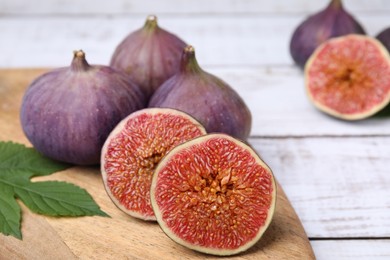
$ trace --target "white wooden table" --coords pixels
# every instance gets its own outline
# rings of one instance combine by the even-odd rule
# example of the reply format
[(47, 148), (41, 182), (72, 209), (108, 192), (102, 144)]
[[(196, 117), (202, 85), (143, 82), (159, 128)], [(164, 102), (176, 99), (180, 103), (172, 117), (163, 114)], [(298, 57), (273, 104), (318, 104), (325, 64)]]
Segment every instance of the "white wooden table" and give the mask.
[[(253, 113), (253, 126), (250, 142), (273, 169), (302, 222), (318, 259), (390, 259), (390, 117), (376, 117), (358, 122), (345, 122), (331, 118), (317, 111), (309, 102), (304, 92), (302, 72), (294, 66), (288, 52), (288, 45), (293, 30), (307, 15), (323, 8), (329, 1), (293, 0), (247, 0), (243, 1), (229, 0), (165, 0), (155, 1), (115, 0), (106, 1), (86, 0), (82, 1), (40, 0), (0, 0), (0, 68), (68, 66), (74, 49), (82, 49), (86, 52), (88, 61), (94, 64), (107, 64), (116, 46), (127, 34), (143, 25), (147, 14), (157, 14), (160, 26), (178, 35), (196, 48), (198, 61), (205, 69), (225, 80), (241, 94)], [(364, 27), (369, 35), (375, 35), (390, 24), (390, 0), (344, 0), (345, 7), (354, 14)]]

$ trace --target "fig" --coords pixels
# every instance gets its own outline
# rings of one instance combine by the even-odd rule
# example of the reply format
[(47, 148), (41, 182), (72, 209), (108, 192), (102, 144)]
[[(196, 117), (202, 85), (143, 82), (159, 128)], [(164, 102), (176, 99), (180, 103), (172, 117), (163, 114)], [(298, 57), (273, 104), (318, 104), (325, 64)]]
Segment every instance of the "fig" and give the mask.
[(120, 120), (129, 114), (146, 106), (146, 100), (140, 88), (128, 79), (126, 75), (107, 66), (97, 65), (91, 65), (86, 61), (84, 51), (74, 51), (74, 56), (70, 66), (52, 70), (40, 76), (33, 81), (25, 92), (22, 102), (20, 116), (22, 128), (27, 138), (39, 152), (53, 159), (79, 165), (91, 165), (100, 163), (100, 152), (106, 137)]
[(290, 43), (290, 53), (294, 61), (299, 67), (304, 68), (308, 58), (320, 44), (329, 39), (332, 38), (349, 34), (365, 34), (365, 30), (353, 16), (344, 9), (341, 0), (331, 0), (328, 6), (323, 10), (310, 16), (297, 27), (293, 33)]
[(186, 46), (185, 42), (175, 35), (158, 26), (157, 20), (157, 16), (149, 15), (143, 27), (129, 34), (117, 47), (111, 58), (110, 66), (123, 71), (128, 74), (130, 78), (144, 90), (145, 95), (149, 98), (156, 89), (165, 81), (176, 73), (179, 67), (182, 50)]
[(376, 37), (385, 47), (390, 53), (390, 27), (389, 27), (380, 32)]
[(150, 187), (152, 176), (157, 165), (163, 156), (170, 150), (177, 145), (196, 137), (206, 134), (205, 130), (202, 125), (190, 116), (180, 111), (166, 108), (164, 109), (157, 109), (147, 108), (133, 113), (128, 116), (119, 123), (110, 134), (105, 143), (102, 150), (101, 163), (101, 170), (103, 182), (108, 195), (117, 207), (129, 215), (144, 220), (156, 220), (150, 203)]
[(246, 250), (256, 243), (262, 236), (269, 225), (273, 216), (276, 200), (276, 186), (272, 171), (249, 146), (226, 134), (215, 133), (202, 136), (179, 145), (172, 149), (160, 162), (155, 171), (151, 186), (151, 202), (158, 222), (162, 229), (171, 239), (188, 248), (205, 253), (217, 255), (232, 255)]
[(366, 118), (376, 113), (386, 106), (390, 101), (390, 57), (388, 52), (382, 44), (374, 38), (368, 36), (358, 35), (348, 35), (328, 40), (319, 46), (309, 59), (305, 68), (305, 80), (306, 90), (311, 101), (318, 109), (328, 114), (341, 119), (350, 120), (356, 120)]
[(242, 98), (225, 82), (213, 75), (202, 70), (198, 64), (195, 55), (195, 49), (191, 46), (187, 46), (183, 51), (179, 72), (165, 82), (158, 88), (150, 99), (148, 107), (165, 107), (177, 109), (185, 112), (191, 115), (201, 123), (205, 127), (207, 132), (222, 132), (245, 141), (249, 136), (251, 128), (251, 113)]

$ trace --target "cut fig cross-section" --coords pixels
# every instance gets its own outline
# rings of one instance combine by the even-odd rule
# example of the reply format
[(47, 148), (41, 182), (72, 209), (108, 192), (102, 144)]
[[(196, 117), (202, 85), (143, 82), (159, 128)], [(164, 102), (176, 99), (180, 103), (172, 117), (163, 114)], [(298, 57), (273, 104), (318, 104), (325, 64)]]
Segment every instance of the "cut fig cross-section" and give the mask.
[(216, 133), (195, 138), (172, 149), (161, 161), (157, 167), (152, 180), (151, 191), (151, 202), (158, 222), (163, 230), (171, 239), (188, 248), (205, 253), (217, 255), (232, 255), (244, 251), (254, 245), (261, 237), (269, 225), (273, 216), (276, 200), (276, 187), (274, 178), (271, 170), (248, 145), (228, 135)]
[(385, 107), (390, 101), (390, 58), (389, 54), (383, 45), (377, 39), (367, 36), (353, 34), (336, 38), (327, 41), (317, 48), (308, 61), (305, 68), (305, 80), (306, 90), (310, 99), (315, 106), (320, 110), (335, 117), (347, 120), (356, 120), (366, 118), (376, 113)]
[(149, 108), (134, 112), (120, 122), (109, 135), (102, 149), (101, 162), (101, 169), (104, 185), (108, 194), (116, 206), (128, 214), (134, 217), (146, 220), (156, 220), (150, 203), (150, 187), (152, 176), (157, 165), (163, 156), (171, 149), (179, 144), (199, 136), (206, 134), (204, 127), (189, 115), (177, 110), (165, 108)]

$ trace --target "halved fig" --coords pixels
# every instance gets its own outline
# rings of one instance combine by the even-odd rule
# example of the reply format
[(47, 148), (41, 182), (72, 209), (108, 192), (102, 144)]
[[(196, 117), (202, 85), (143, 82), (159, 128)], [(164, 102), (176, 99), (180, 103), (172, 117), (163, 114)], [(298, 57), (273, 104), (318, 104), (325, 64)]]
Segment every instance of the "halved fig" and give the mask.
[(305, 68), (305, 84), (308, 95), (313, 104), (320, 110), (335, 117), (347, 120), (356, 120), (366, 118), (376, 113), (386, 106), (390, 101), (390, 57), (388, 52), (380, 42), (372, 37), (360, 35), (348, 35), (328, 40), (317, 48), (308, 61)]
[(162, 229), (170, 238), (178, 243), (191, 249), (210, 254), (219, 255), (232, 255), (246, 250), (256, 243), (261, 237), (269, 225), (273, 216), (276, 200), (276, 187), (274, 178), (271, 170), (249, 146), (238, 140), (225, 134), (216, 133), (199, 137), (175, 147), (163, 158), (157, 167), (152, 180), (151, 191), (151, 201), (156, 218)]
[(115, 205), (126, 213), (134, 217), (146, 220), (156, 220), (150, 203), (150, 187), (152, 176), (156, 166), (164, 155), (175, 146), (196, 137), (206, 134), (204, 127), (189, 115), (177, 110), (164, 108), (153, 109), (149, 108), (140, 110), (129, 115), (119, 123), (109, 135), (102, 149), (101, 162), (101, 171), (105, 189)]

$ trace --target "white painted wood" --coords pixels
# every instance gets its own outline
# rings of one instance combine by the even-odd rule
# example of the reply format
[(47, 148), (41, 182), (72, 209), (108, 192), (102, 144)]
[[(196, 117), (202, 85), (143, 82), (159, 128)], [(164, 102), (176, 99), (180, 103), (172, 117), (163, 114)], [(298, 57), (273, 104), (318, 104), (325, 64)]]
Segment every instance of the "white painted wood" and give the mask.
[(338, 240), (336, 241), (311, 241), (311, 244), (316, 254), (317, 260), (354, 260), (359, 259), (382, 260), (386, 260), (390, 259), (390, 240)]
[(280, 182), (301, 220), (309, 237), (390, 237), (390, 137), (369, 137), (365, 138), (351, 137), (342, 137), (338, 138), (279, 138), (253, 139), (249, 141), (269, 165)]
[(317, 110), (309, 101), (305, 92), (303, 75), (298, 69), (290, 67), (252, 68), (239, 67), (229, 68), (214, 68), (212, 67), (207, 70), (213, 73), (228, 82), (243, 98), (252, 112), (253, 116), (252, 136), (302, 136), (333, 135), (337, 136), (352, 135), (390, 135), (390, 114), (386, 117), (374, 117), (364, 120), (353, 122), (347, 122), (333, 118)]
[[(21, 67), (62, 66), (69, 64), (74, 49), (84, 49), (91, 63), (107, 64), (116, 47), (122, 39), (132, 31), (141, 27), (144, 23), (146, 16), (139, 15), (126, 17), (121, 16), (78, 17), (26, 17), (0, 18), (0, 31), (2, 35), (0, 43), (0, 67)], [(303, 20), (301, 15), (283, 16), (274, 15), (244, 16), (198, 16), (189, 18), (185, 16), (168, 16), (164, 15), (159, 17), (159, 22), (162, 27), (176, 34), (196, 48), (200, 63), (205, 65), (234, 66), (266, 66), (293, 65), (289, 52), (289, 42), (294, 29)], [(389, 25), (389, 15), (387, 13), (362, 15), (361, 20), (370, 35), (375, 35)]]
[[(19, 0), (4, 0), (0, 2), (0, 14), (102, 14), (121, 14), (128, 13), (143, 14), (147, 13), (192, 14), (204, 14), (247, 13), (304, 13), (315, 12), (325, 7), (331, 0), (296, 0), (292, 1), (278, 0), (247, 0), (243, 1), (237, 0), (190, 0), (182, 1), (176, 0), (154, 1), (148, 0), (144, 1), (130, 0), (112, 0), (108, 1), (100, 0), (82, 0), (84, 1), (72, 0), (65, 1), (59, 0), (37, 0), (33, 1)], [(352, 12), (382, 12), (390, 10), (390, 5), (389, 1), (383, 0), (344, 0), (345, 7)]]

